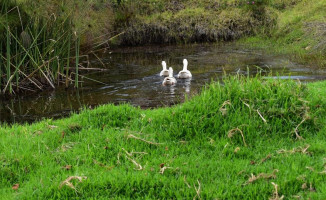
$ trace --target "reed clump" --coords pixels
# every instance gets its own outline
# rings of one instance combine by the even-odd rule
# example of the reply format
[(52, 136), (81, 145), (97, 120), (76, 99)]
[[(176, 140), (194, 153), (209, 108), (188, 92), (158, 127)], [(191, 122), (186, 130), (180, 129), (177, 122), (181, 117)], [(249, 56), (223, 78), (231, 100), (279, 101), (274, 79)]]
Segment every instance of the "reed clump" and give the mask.
[[(1, 18), (7, 19), (1, 23), (1, 27), (6, 31), (1, 32), (0, 38), (3, 38), (0, 42), (0, 89), (2, 94), (13, 94), (19, 91), (30, 91), (42, 90), (48, 87), (54, 88), (61, 82), (66, 79), (73, 80), (73, 78), (65, 76), (65, 66), (69, 66), (70, 59), (69, 54), (71, 43), (76, 43), (78, 36), (73, 28), (69, 17), (63, 19), (57, 18), (54, 14), (47, 18), (31, 17), (22, 9), (20, 4), (8, 0), (1, 3)], [(10, 20), (10, 16), (16, 16), (14, 19), (18, 22)]]
[(79, 88), (80, 82), (78, 77), (80, 76), (79, 69), (81, 65), (81, 57), (99, 47), (106, 46), (112, 26), (112, 11), (109, 4), (99, 3), (101, 1), (93, 1), (85, 3), (78, 1), (36, 1), (24, 0), (20, 1), (10, 0), (2, 0), (0, 6), (0, 94), (14, 94), (18, 92), (33, 92), (50, 88), (56, 88), (57, 85), (64, 84), (68, 87), (72, 85)]

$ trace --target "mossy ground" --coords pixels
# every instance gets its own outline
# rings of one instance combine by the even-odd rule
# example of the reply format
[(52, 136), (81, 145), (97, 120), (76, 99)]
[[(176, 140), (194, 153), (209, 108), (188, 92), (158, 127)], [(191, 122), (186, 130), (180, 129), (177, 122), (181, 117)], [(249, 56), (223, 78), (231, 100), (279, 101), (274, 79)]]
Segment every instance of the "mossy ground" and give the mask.
[[(301, 84), (294, 81), (238, 77), (224, 79), (223, 84), (214, 83), (204, 89), (201, 94), (183, 104), (172, 107), (152, 110), (143, 110), (127, 105), (105, 105), (62, 120), (47, 120), (30, 125), (15, 125), (0, 127), (0, 156), (1, 170), (0, 195), (9, 199), (51, 198), (96, 199), (104, 198), (121, 199), (190, 199), (198, 195), (203, 199), (267, 199), (276, 195), (272, 182), (278, 185), (278, 195), (289, 199), (300, 198), (322, 199), (326, 198), (325, 152), (326, 139), (325, 114), (326, 110), (324, 82)], [(59, 185), (70, 176), (88, 177), (80, 181), (76, 180), (69, 181), (72, 185)], [(296, 138), (296, 131), (303, 139)]]

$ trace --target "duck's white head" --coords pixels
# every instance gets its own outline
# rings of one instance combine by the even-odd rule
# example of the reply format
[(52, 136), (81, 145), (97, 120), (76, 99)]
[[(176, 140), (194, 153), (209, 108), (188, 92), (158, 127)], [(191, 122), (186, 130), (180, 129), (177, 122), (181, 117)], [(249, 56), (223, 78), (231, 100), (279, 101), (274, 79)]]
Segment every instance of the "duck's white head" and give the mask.
[(171, 77), (173, 77), (173, 71), (172, 67), (169, 67), (169, 77), (173, 78)]
[(163, 70), (166, 70), (167, 69), (167, 65), (165, 61), (162, 61)]
[(188, 63), (187, 59), (184, 59), (183, 62), (183, 70), (187, 70)]

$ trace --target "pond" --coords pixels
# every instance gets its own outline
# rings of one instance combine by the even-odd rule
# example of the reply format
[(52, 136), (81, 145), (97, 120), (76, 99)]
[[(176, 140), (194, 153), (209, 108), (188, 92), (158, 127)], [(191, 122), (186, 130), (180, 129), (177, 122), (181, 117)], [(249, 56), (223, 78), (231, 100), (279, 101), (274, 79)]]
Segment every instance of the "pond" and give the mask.
[[(83, 75), (87, 77), (96, 80), (96, 82), (84, 78), (83, 86), (79, 90), (69, 89), (67, 90), (63, 87), (59, 87), (53, 90), (15, 96), (9, 99), (0, 99), (0, 122), (12, 123), (15, 122), (21, 123), (32, 122), (46, 118), (60, 118), (68, 115), (73, 111), (78, 111), (84, 107), (92, 108), (98, 105), (110, 103), (117, 104), (127, 102), (134, 106), (138, 106), (142, 108), (153, 108), (173, 105), (184, 101), (186, 95), (190, 96), (199, 93), (201, 88), (212, 80), (217, 80), (222, 78), (226, 74), (236, 74), (238, 73), (247, 75), (248, 71), (252, 74), (262, 71), (264, 75), (268, 74), (274, 77), (299, 79), (305, 82), (326, 79), (326, 73), (325, 71), (308, 66), (301, 65), (284, 56), (269, 54), (260, 50), (251, 49), (231, 43), (224, 44), (203, 44), (172, 46), (160, 46), (138, 47), (117, 49), (100, 55), (101, 61), (96, 58), (91, 62), (93, 67), (102, 68), (106, 68), (106, 71), (93, 71)], [(158, 75), (162, 69), (161, 65), (162, 59), (167, 62), (168, 67), (173, 67), (175, 76), (182, 68), (182, 60), (187, 57), (189, 63), (188, 68), (193, 74), (192, 80), (179, 80), (175, 86), (162, 86), (162, 82), (164, 78)]]

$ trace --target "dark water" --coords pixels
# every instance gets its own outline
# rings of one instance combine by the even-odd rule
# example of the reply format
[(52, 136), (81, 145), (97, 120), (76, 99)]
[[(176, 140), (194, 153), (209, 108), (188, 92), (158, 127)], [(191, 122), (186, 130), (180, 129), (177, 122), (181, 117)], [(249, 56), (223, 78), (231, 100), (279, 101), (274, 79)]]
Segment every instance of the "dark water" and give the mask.
[[(288, 78), (299, 79), (303, 81), (312, 81), (326, 79), (326, 72), (314, 68), (310, 66), (304, 66), (296, 63), (283, 56), (267, 54), (259, 50), (249, 50), (243, 47), (232, 44), (225, 44), (221, 45), (163, 46), (120, 49), (100, 55), (107, 71), (93, 72), (84, 75), (103, 83), (94, 82), (84, 79), (83, 88), (78, 90), (66, 90), (62, 87), (52, 90), (13, 97), (9, 100), (0, 99), (0, 122), (31, 122), (39, 120), (43, 118), (58, 118), (66, 116), (72, 111), (77, 111), (84, 107), (93, 107), (102, 104), (113, 103), (118, 104), (124, 102), (128, 102), (133, 105), (143, 108), (151, 108), (171, 105), (182, 102), (186, 94), (192, 95), (198, 93), (200, 89), (204, 85), (212, 80), (221, 79), (224, 74), (247, 74), (249, 68), (250, 73), (254, 74), (263, 69), (263, 74), (268, 74), (272, 71), (273, 76), (278, 74), (280, 78)], [(163, 78), (158, 75), (161, 70), (161, 61), (165, 60), (169, 66), (172, 66), (176, 75), (182, 68), (182, 62), (183, 58), (187, 58), (189, 62), (189, 67), (194, 77), (190, 80), (178, 80), (177, 86), (162, 86)], [(95, 58), (92, 63), (92, 67), (99, 67), (103, 68), (102, 64)]]

